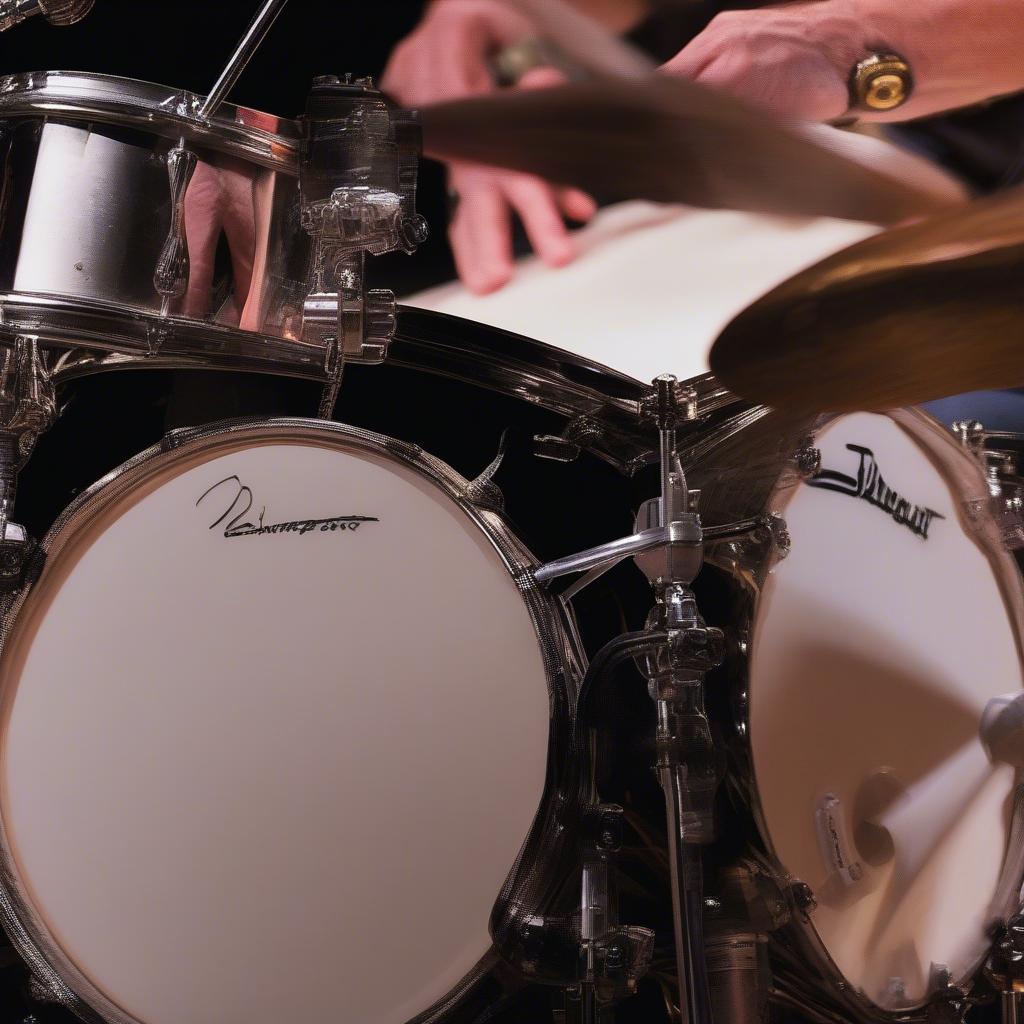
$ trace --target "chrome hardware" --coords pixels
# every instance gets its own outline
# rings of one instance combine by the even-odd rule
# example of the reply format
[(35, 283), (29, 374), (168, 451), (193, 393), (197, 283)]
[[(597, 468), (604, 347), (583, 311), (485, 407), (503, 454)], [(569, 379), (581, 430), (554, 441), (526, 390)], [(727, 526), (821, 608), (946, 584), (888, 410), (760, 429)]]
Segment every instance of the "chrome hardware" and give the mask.
[(167, 236), (153, 275), (153, 284), (156, 291), (161, 297), (161, 315), (166, 316), (170, 311), (171, 300), (182, 296), (187, 289), (190, 269), (188, 249), (184, 223), (185, 196), (198, 160), (197, 155), (184, 147), (184, 140), (180, 140), (178, 145), (167, 154), (167, 167), (171, 198), (171, 220)]
[(653, 952), (655, 932), (641, 927), (623, 927), (616, 924), (617, 911), (614, 880), (615, 858), (622, 845), (623, 823), (623, 807), (612, 804), (596, 804), (585, 809), (582, 816), (583, 862), (580, 883), (579, 938), (580, 942), (579, 995), (585, 1021), (598, 1021), (600, 1009), (635, 993), (638, 980), (647, 972)]
[(300, 224), (312, 241), (301, 337), (308, 343), (334, 343), (338, 359), (321, 399), (320, 416), (329, 417), (336, 400), (346, 362), (379, 363), (385, 359), (396, 325), (396, 304), (392, 293), (365, 291), (365, 255), (379, 255), (399, 249), (411, 253), (426, 237), (426, 222), (415, 211), (416, 174), (419, 154), (419, 125), (404, 112), (395, 110), (374, 87), (372, 80), (321, 76), (315, 80), (306, 105), (307, 136), (300, 165)]
[(266, 0), (247, 29), (235, 50), (198, 112), (199, 120), (208, 120), (215, 114), (262, 42), (287, 0)]
[(957, 421), (952, 426), (952, 431), (966, 449), (982, 466), (989, 494), (989, 501), (975, 500), (967, 511), (974, 518), (993, 516), (1003, 544), (1010, 550), (1024, 548), (1024, 480), (1018, 472), (1019, 453), (1014, 449), (1024, 444), (1024, 433), (986, 430), (980, 421)]
[(0, 0), (0, 33), (37, 14), (42, 14), (53, 26), (67, 26), (75, 23), (85, 17), (92, 8), (94, 0)]
[[(698, 491), (689, 492), (676, 447), (675, 425), (696, 416), (696, 392), (679, 386), (675, 378), (667, 374), (654, 380), (654, 394), (646, 399), (647, 415), (656, 421), (659, 431), (661, 480), (660, 497), (644, 502), (635, 534), (543, 565), (524, 575), (542, 585), (570, 572), (588, 573), (563, 596), (563, 600), (623, 558), (661, 549), (656, 557), (642, 563), (652, 581), (656, 601), (641, 635), (652, 652), (640, 657), (656, 711), (656, 771), (663, 790), (666, 809), (680, 1015), (685, 1024), (710, 1024), (710, 1001), (704, 957), (703, 922), (704, 904), (700, 846), (714, 838), (713, 802), (724, 769), (713, 742), (703, 703), (703, 675), (721, 663), (724, 655), (724, 634), (703, 621), (689, 585), (700, 571), (703, 557), (703, 531), (697, 509)], [(593, 994), (583, 1008), (597, 1013)], [(625, 641), (638, 642), (624, 636), (603, 649)]]
[(986, 434), (981, 422), (974, 420), (963, 420), (954, 422), (951, 426), (951, 430), (965, 448), (972, 451), (976, 451), (983, 447)]
[(475, 478), (468, 483), (465, 489), (464, 497), (478, 508), (500, 514), (504, 512), (504, 497), (499, 487), (493, 482), (493, 478), (499, 469), (505, 455), (508, 432), (504, 431), (500, 439), (498, 449), (495, 456), (485, 469)]
[(795, 454), (794, 459), (795, 468), (801, 479), (810, 479), (817, 475), (821, 468), (822, 456), (820, 449), (816, 447), (809, 441), (800, 447)]
[(641, 400), (641, 413), (644, 418), (672, 429), (681, 424), (695, 420), (698, 415), (698, 396), (696, 390), (687, 383), (679, 382), (674, 375), (666, 374), (654, 379), (652, 392)]
[(999, 934), (992, 953), (985, 968), (985, 975), (1000, 992), (1003, 1024), (1024, 1024), (1024, 915), (1018, 915), (1008, 921)]
[(813, 891), (807, 883), (798, 880), (793, 882), (789, 889), (790, 896), (797, 909), (801, 914), (810, 915), (818, 908), (817, 900)]
[[(188, 248), (184, 224), (185, 197), (198, 161), (198, 156), (187, 148), (183, 136), (168, 154), (167, 165), (171, 196), (171, 221), (168, 234), (154, 270), (154, 288), (161, 297), (161, 316), (167, 316), (170, 311), (171, 300), (181, 297), (187, 290), (190, 270)], [(208, 123), (220, 107), (288, 0), (265, 0), (210, 92), (195, 114), (196, 120)]]
[(587, 447), (603, 438), (604, 432), (598, 424), (586, 417), (578, 417), (570, 422), (560, 436), (548, 435), (534, 435), (534, 455), (540, 458), (566, 463), (574, 461)]
[(662, 561), (652, 561), (647, 567), (656, 600), (645, 625), (648, 632), (667, 634), (668, 643), (644, 659), (643, 671), (656, 709), (655, 767), (665, 801), (680, 1018), (686, 1024), (711, 1024), (711, 1010), (704, 937), (704, 896), (700, 847), (714, 839), (714, 797), (725, 770), (714, 744), (704, 708), (703, 682), (706, 673), (721, 664), (725, 652), (723, 631), (706, 625), (689, 584), (697, 577), (703, 562), (703, 529), (677, 453), (675, 426), (696, 416), (696, 396), (690, 388), (680, 388), (674, 376), (656, 377), (652, 414), (659, 429), (661, 485), (657, 508), (649, 502), (641, 514), (656, 515), (662, 528), (672, 533), (676, 527), (684, 527), (685, 538), (672, 542)]
[(768, 1018), (768, 1001), (770, 985), (770, 972), (767, 953), (767, 937), (761, 934), (729, 930), (708, 940), (705, 947), (714, 1021), (727, 1021), (731, 1024), (760, 1024)]
[(18, 473), (28, 458), (39, 436), (52, 425), (57, 416), (56, 402), (47, 364), (35, 337), (18, 336), (12, 348), (4, 347), (0, 356), (0, 592), (9, 593), (22, 587), (38, 548), (23, 527), (11, 521)]
[(615, 563), (627, 557), (662, 546), (675, 543), (698, 544), (699, 540), (695, 521), (675, 522), (668, 527), (658, 527), (640, 532), (626, 538), (618, 539), (542, 565), (533, 571), (533, 578), (539, 583), (546, 583), (561, 576), (576, 572), (584, 572), (607, 563)]

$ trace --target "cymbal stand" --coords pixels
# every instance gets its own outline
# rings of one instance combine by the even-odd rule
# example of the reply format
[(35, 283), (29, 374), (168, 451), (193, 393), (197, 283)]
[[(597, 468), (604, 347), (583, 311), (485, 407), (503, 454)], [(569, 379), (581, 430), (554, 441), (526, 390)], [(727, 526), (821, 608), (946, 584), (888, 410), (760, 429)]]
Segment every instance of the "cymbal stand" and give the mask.
[(624, 558), (633, 557), (652, 585), (656, 599), (643, 631), (610, 641), (590, 666), (588, 677), (607, 670), (601, 658), (610, 651), (628, 650), (640, 666), (657, 709), (656, 771), (665, 796), (680, 1010), (684, 1024), (712, 1024), (703, 935), (703, 880), (700, 848), (714, 839), (713, 800), (722, 772), (704, 710), (703, 687), (705, 673), (721, 663), (724, 646), (723, 631), (708, 626), (700, 614), (691, 585), (703, 565), (703, 531), (697, 507), (700, 492), (688, 490), (676, 450), (676, 424), (694, 418), (695, 397), (669, 375), (656, 378), (654, 399), (648, 411), (657, 422), (660, 438), (661, 495), (642, 505), (635, 534), (533, 568), (529, 576), (540, 585), (571, 573), (585, 574), (561, 595), (564, 602)]
[(665, 798), (681, 1020), (689, 1024), (710, 1024), (711, 1016), (707, 974), (704, 956), (702, 847), (714, 838), (713, 803), (721, 772), (704, 709), (703, 683), (706, 672), (721, 663), (724, 644), (723, 631), (708, 626), (700, 614), (691, 585), (703, 563), (703, 533), (697, 507), (699, 492), (689, 491), (676, 452), (675, 424), (688, 417), (683, 404), (685, 397), (673, 376), (657, 378), (655, 415), (660, 433), (661, 497), (644, 503), (637, 529), (642, 531), (653, 519), (676, 538), (660, 549), (635, 558), (653, 586), (656, 604), (647, 618), (646, 629), (667, 634), (667, 640), (655, 654), (645, 656), (640, 663), (657, 710), (656, 769)]

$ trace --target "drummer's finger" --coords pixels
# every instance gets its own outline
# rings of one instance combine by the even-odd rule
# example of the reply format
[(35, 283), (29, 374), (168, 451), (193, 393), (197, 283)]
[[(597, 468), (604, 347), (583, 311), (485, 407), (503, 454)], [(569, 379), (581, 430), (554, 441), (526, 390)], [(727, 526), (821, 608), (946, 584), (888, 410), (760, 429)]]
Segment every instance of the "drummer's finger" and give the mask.
[(449, 228), (449, 235), (458, 274), (469, 290), (478, 294), (493, 292), (509, 281), (514, 272), (509, 211), (503, 192), (491, 175), (459, 174), (453, 171), (449, 183), (459, 196), (459, 205)]
[(562, 218), (554, 189), (539, 179), (518, 174), (507, 176), (506, 192), (525, 229), (532, 247), (543, 261), (552, 266), (562, 266), (570, 262), (575, 254), (575, 248)]
[(565, 74), (553, 67), (547, 66), (539, 66), (528, 70), (521, 75), (516, 84), (518, 88), (528, 89), (547, 88), (563, 84), (567, 81)]
[(576, 188), (563, 188), (558, 191), (558, 203), (563, 213), (571, 220), (579, 222), (587, 222), (595, 215), (597, 208), (596, 202), (590, 195)]

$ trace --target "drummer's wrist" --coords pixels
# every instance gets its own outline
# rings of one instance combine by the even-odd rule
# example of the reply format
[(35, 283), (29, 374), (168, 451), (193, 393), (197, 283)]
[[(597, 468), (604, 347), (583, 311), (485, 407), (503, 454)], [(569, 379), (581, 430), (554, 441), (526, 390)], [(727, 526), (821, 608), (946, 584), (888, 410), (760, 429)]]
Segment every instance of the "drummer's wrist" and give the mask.
[(1024, 68), (1015, 55), (1024, 44), (1024, 20), (1007, 0), (978, 0), (977, 4), (965, 5), (959, 0), (915, 0), (894, 6), (890, 0), (841, 0), (855, 9), (858, 22), (863, 26), (860, 37), (862, 59), (873, 53), (896, 53), (906, 62), (912, 76), (912, 91), (906, 101), (890, 111), (859, 109), (853, 112), (862, 120), (903, 121), (977, 103), (1024, 88)]

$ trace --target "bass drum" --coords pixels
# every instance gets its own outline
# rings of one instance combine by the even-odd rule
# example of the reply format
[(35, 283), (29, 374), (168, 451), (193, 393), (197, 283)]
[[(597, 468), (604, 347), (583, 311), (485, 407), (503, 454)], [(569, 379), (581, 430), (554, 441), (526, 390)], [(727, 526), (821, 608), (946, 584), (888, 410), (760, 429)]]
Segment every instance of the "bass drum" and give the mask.
[[(955, 988), (966, 990), (990, 947), (990, 926), (1016, 908), (1022, 878), (1020, 832), (1012, 827), (1016, 782), (1014, 768), (988, 758), (981, 723), (991, 700), (1021, 694), (1022, 591), (1017, 565), (1001, 544), (982, 470), (945, 429), (920, 411), (852, 415), (829, 419), (814, 434), (821, 465), (813, 475), (784, 471), (759, 509), (783, 516), (791, 546), (778, 548), (765, 573), (750, 573), (748, 670), (740, 691), (747, 709), (740, 723), (749, 774), (741, 783), (760, 830), (760, 846), (781, 886), (795, 896), (793, 922), (780, 936), (776, 987), (815, 1018), (831, 1007), (831, 1014), (868, 1020), (915, 1013)], [(749, 424), (718, 445), (748, 450), (746, 466), (722, 456), (700, 472), (719, 511), (728, 507), (726, 493), (757, 495), (757, 426)], [(711, 560), (742, 566), (734, 551), (711, 551)], [(737, 501), (732, 513), (756, 510)]]
[(497, 898), (528, 901), (535, 843), (552, 794), (547, 773), (576, 681), (576, 639), (561, 611), (520, 576), (532, 560), (495, 515), (472, 504), (465, 479), (415, 447), (351, 427), (311, 420), (273, 420), (175, 432), (88, 490), (60, 517), (45, 540), (42, 574), (8, 613), (0, 665), (3, 732), (0, 792), (5, 926), (50, 994), (88, 1020), (158, 1024), (275, 1024), (283, 1020), (337, 1020), (390, 1024), (433, 1017), (487, 967), (488, 919)]

